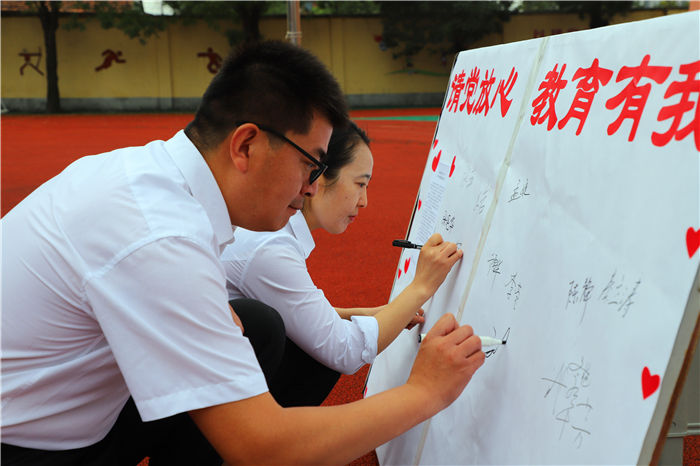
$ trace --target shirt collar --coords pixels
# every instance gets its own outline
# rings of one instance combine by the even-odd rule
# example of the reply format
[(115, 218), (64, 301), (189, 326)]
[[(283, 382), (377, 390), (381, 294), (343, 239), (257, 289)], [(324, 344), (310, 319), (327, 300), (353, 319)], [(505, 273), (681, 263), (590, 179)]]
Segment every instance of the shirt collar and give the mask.
[(307, 259), (315, 247), (315, 243), (304, 216), (301, 211), (297, 211), (290, 219), (286, 228), (290, 230), (292, 234), (298, 241), (304, 253), (304, 258)]
[(221, 249), (232, 242), (235, 228), (231, 223), (227, 207), (218, 185), (209, 167), (206, 163), (203, 156), (181, 129), (169, 140), (165, 142), (165, 148), (182, 174), (189, 189), (194, 198), (202, 205), (212, 225), (217, 240)]

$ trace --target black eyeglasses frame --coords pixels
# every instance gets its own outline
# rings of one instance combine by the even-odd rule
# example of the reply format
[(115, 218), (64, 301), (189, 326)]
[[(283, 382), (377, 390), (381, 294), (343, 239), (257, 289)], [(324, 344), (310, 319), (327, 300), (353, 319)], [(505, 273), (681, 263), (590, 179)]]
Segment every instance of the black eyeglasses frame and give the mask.
[(267, 132), (284, 141), (289, 144), (302, 154), (305, 157), (311, 161), (317, 168), (311, 171), (309, 179), (309, 185), (311, 185), (327, 170), (328, 166), (324, 163), (317, 159), (291, 140), (278, 131), (266, 125), (248, 121), (238, 122), (235, 125), (240, 126), (244, 124), (253, 124), (263, 131)]

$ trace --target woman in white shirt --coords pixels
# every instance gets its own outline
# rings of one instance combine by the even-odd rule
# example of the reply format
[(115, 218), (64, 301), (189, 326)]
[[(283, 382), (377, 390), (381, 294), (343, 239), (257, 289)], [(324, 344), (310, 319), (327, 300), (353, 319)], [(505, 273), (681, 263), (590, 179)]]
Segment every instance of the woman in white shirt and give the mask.
[[(302, 210), (294, 215), (283, 229), (275, 232), (254, 232), (239, 228), (235, 232), (235, 241), (225, 249), (221, 259), (226, 270), (229, 299), (253, 298), (276, 309), (282, 318), (288, 339), (282, 367), (294, 368), (298, 393), (308, 393), (305, 404), (320, 404), (336, 382), (340, 373), (352, 374), (369, 362), (396, 338), (402, 329), (423, 322), (421, 306), (434, 294), (451, 268), (462, 255), (454, 243), (444, 242), (436, 233), (422, 248), (413, 282), (389, 304), (380, 307), (346, 309), (334, 308), (310, 277), (305, 262), (315, 245), (310, 231), (321, 228), (333, 234), (343, 233), (367, 204), (367, 187), (372, 175), (373, 159), (367, 135), (352, 122), (347, 128), (334, 130), (328, 149), (328, 168), (319, 180), (318, 192), (314, 197), (306, 199)], [(307, 364), (299, 364), (307, 354), (312, 357)], [(269, 384), (272, 395), (277, 391), (274, 382)], [(284, 392), (295, 391), (286, 386)], [(277, 399), (284, 406), (286, 401)]]

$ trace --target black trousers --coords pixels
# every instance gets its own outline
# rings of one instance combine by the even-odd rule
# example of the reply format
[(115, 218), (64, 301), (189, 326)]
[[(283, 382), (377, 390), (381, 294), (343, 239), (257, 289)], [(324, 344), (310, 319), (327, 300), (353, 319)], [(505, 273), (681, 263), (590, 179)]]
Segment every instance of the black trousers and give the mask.
[[(113, 427), (105, 438), (96, 444), (87, 447), (62, 451), (47, 451), (2, 444), (1, 459), (3, 466), (18, 465), (54, 466), (71, 465), (137, 465), (144, 457), (150, 457), (149, 466), (170, 465), (221, 465), (221, 459), (186, 413), (150, 422), (142, 422), (133, 400), (129, 399)], [(340, 374), (317, 362), (286, 337), (283, 322), (277, 311), (255, 300), (241, 299), (230, 302), (243, 324), (245, 336), (249, 339), (265, 376), (270, 392), (281, 406), (316, 406), (322, 403), (337, 381)]]

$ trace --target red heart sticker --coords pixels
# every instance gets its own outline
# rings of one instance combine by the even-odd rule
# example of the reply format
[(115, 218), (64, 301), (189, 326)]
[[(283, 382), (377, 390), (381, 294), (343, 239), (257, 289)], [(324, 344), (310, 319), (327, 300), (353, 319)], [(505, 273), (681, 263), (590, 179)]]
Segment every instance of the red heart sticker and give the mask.
[(686, 231), (686, 242), (689, 258), (693, 256), (700, 246), (700, 229), (695, 230), (691, 227)]
[(399, 267), (398, 272), (398, 278), (400, 278), (402, 273), (401, 269)]
[(432, 163), (432, 170), (434, 173), (438, 165), (441, 154), (441, 151), (439, 151), (437, 155), (433, 158)]
[(660, 382), (660, 375), (652, 375), (648, 367), (644, 367), (641, 378), (642, 386), (642, 390), (643, 398), (645, 399), (652, 395), (659, 388)]
[(404, 273), (407, 273), (410, 263), (410, 257), (406, 259), (404, 263)]
[(454, 156), (451, 167), (448, 178), (449, 177), (451, 177), (455, 169), (456, 156)]
[(437, 146), (438, 142), (438, 139), (435, 139), (433, 145), (433, 149)]
[(420, 199), (419, 198), (418, 203), (417, 210), (420, 210), (422, 203)]

